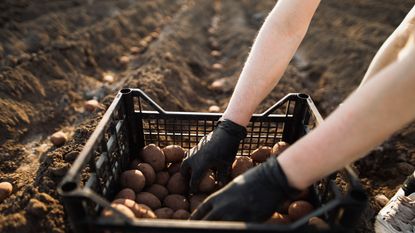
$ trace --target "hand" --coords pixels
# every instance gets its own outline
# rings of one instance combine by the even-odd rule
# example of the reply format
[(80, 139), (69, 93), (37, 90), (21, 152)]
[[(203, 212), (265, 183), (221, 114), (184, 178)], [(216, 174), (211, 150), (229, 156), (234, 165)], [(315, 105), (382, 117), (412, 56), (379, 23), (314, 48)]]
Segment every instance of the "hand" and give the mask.
[(197, 208), (190, 218), (194, 220), (214, 220), (235, 221), (262, 222), (271, 217), (274, 212), (278, 210), (281, 204), (286, 200), (297, 197), (300, 191), (290, 187), (288, 184), (287, 179), (284, 173), (275, 157), (271, 157), (264, 163), (256, 167), (249, 170), (242, 175), (238, 176), (231, 182), (223, 188), (210, 196)]
[(219, 123), (215, 130), (203, 138), (201, 140), (198, 145), (194, 147), (186, 153), (186, 157), (181, 166), (181, 172), (183, 176), (188, 177), (191, 175), (190, 184), (190, 192), (196, 192), (200, 181), (208, 170), (209, 169), (216, 169), (218, 182), (226, 183), (229, 176), (230, 167), (234, 160), (241, 140), (246, 137), (246, 131), (245, 127), (239, 125), (229, 120), (224, 120)]

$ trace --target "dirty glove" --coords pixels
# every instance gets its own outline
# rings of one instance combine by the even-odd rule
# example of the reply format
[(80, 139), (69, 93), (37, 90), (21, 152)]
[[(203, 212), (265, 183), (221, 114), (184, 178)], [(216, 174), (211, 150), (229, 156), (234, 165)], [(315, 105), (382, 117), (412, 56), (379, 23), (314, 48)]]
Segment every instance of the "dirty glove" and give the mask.
[(216, 170), (218, 182), (226, 183), (229, 176), (230, 167), (234, 160), (241, 140), (246, 137), (246, 131), (245, 127), (239, 125), (229, 120), (224, 120), (219, 122), (215, 130), (206, 136), (202, 138), (198, 145), (194, 147), (186, 153), (186, 157), (181, 166), (181, 171), (182, 175), (188, 178), (190, 177), (190, 192), (196, 192), (199, 184), (206, 172), (210, 169)]
[(300, 191), (290, 187), (284, 173), (275, 157), (271, 157), (264, 163), (256, 167), (249, 170), (236, 178), (227, 185), (207, 198), (193, 213), (190, 218), (194, 220), (214, 220), (235, 221), (262, 222), (271, 217), (274, 212), (278, 210), (284, 201), (297, 196)]

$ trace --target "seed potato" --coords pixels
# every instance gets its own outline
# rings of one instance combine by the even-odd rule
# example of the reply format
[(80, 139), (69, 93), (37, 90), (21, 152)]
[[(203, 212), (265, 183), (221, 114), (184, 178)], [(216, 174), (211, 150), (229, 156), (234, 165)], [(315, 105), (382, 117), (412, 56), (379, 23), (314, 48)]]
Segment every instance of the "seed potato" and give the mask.
[(236, 156), (236, 157), (232, 165), (232, 169), (231, 174), (232, 178), (234, 178), (245, 172), (249, 169), (253, 167), (253, 162), (251, 158), (246, 156)]
[(154, 183), (156, 178), (156, 174), (154, 170), (150, 164), (146, 163), (139, 163), (136, 168), (138, 170), (142, 172), (145, 178), (146, 184), (148, 186)]
[(167, 187), (169, 193), (174, 194), (183, 194), (187, 192), (188, 187), (188, 183), (187, 183), (185, 178), (180, 174), (182, 173), (174, 173), (176, 174), (172, 175), (168, 182)]
[(271, 156), (277, 157), (280, 154), (286, 149), (289, 147), (289, 144), (283, 141), (279, 141), (281, 142), (277, 142), (273, 147), (271, 151)]
[(11, 195), (13, 188), (14, 187), (10, 184), (12, 183), (6, 182), (1, 182), (0, 185), (0, 203)]
[(54, 146), (60, 146), (64, 144), (67, 140), (67, 138), (66, 134), (61, 131), (58, 131), (51, 135), (50, 140)]
[(153, 194), (148, 192), (141, 192), (136, 195), (136, 203), (141, 204), (143, 204), (150, 207), (152, 210), (157, 209), (161, 207), (161, 203), (159, 199)]
[(175, 211), (172, 216), (172, 219), (177, 219), (186, 220), (190, 217), (190, 213), (187, 211), (182, 209), (178, 209), (180, 210)]
[(137, 204), (135, 201), (127, 199), (117, 199), (112, 202), (112, 203), (125, 205), (127, 207), (134, 213), (135, 217), (140, 218), (152, 218), (152, 219), (156, 218), (156, 216), (152, 210), (147, 206), (143, 204)]
[(252, 152), (250, 156), (253, 161), (257, 163), (261, 163), (266, 161), (270, 156), (272, 148), (267, 146), (261, 146)]
[(317, 229), (321, 231), (328, 230), (330, 229), (330, 226), (322, 219), (318, 217), (311, 217), (308, 222), (309, 225), (313, 226)]
[(154, 144), (150, 144), (146, 146), (145, 146), (140, 153), (140, 158), (146, 163), (150, 164), (156, 172), (163, 170), (165, 167), (165, 157), (163, 152), (159, 147)]
[[(131, 209), (126, 206), (122, 204), (112, 203), (111, 206), (119, 211), (127, 217), (131, 219), (135, 218), (135, 214), (134, 213)], [(104, 209), (102, 213), (102, 216), (107, 219), (112, 219), (116, 218), (116, 214), (110, 209)]]
[(126, 199), (135, 200), (135, 195), (136, 197), (134, 190), (133, 190), (129, 188), (125, 188), (123, 189), (116, 195), (115, 199)]
[(174, 212), (173, 210), (167, 207), (162, 207), (164, 208), (160, 208), (154, 211), (155, 215), (156, 213), (157, 218), (162, 219), (171, 219)]
[(276, 212), (271, 216), (272, 217), (265, 222), (265, 223), (270, 224), (289, 224), (291, 222), (289, 216), (287, 215)]
[(161, 171), (156, 174), (156, 179), (155, 183), (158, 184), (163, 185), (161, 186), (166, 186), (170, 178), (170, 177), (169, 173), (165, 171)]
[(151, 193), (156, 196), (159, 200), (163, 200), (168, 194), (168, 192), (167, 188), (161, 185), (157, 184), (154, 184), (145, 190), (150, 193)]
[(176, 173), (180, 172), (181, 162), (177, 163), (173, 163), (169, 164), (167, 169), (170, 175), (174, 175)]
[(290, 219), (294, 221), (299, 219), (303, 217), (313, 211), (314, 207), (308, 202), (304, 201), (299, 200), (301, 201), (296, 201), (292, 203), (291, 204), (288, 209), (288, 212)]
[(170, 163), (174, 163), (181, 162), (183, 159), (185, 155), (185, 151), (181, 146), (177, 145), (170, 145), (163, 148), (163, 152), (166, 158), (166, 162)]
[(137, 193), (141, 191), (144, 188), (145, 184), (145, 177), (141, 171), (137, 170), (127, 170), (122, 173), (120, 178), (121, 180), (121, 186), (124, 188), (130, 188), (136, 192)]
[(189, 209), (189, 203), (185, 197), (181, 195), (175, 194), (170, 194), (172, 195), (168, 195), (164, 200), (164, 205), (169, 208), (170, 208), (175, 211), (180, 209), (187, 210)]

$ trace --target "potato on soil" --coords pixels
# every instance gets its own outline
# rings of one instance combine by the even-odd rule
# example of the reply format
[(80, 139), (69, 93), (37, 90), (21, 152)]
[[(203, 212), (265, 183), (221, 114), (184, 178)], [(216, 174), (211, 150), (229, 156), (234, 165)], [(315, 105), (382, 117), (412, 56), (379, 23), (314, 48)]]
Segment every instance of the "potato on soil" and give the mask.
[(193, 212), (208, 196), (209, 195), (201, 194), (197, 194), (199, 195), (195, 195), (190, 198), (190, 211)]
[(176, 173), (180, 172), (181, 162), (177, 162), (179, 163), (173, 163), (169, 164), (167, 169), (170, 175), (172, 175)]
[(154, 144), (150, 144), (146, 146), (145, 146), (140, 153), (140, 158), (146, 163), (150, 164), (156, 172), (163, 170), (165, 167), (165, 157), (163, 152), (159, 147)]
[(232, 178), (234, 178), (245, 172), (249, 169), (253, 167), (253, 162), (251, 158), (246, 156), (236, 156), (236, 157), (232, 165), (232, 169), (231, 174)]
[(61, 131), (58, 131), (51, 135), (50, 140), (54, 146), (60, 146), (64, 144), (67, 140), (67, 138), (66, 134)]
[(136, 196), (134, 190), (133, 190), (129, 188), (125, 188), (121, 190), (115, 197), (115, 199), (126, 199), (135, 200)]
[(161, 203), (159, 199), (153, 194), (148, 192), (141, 192), (136, 195), (136, 203), (141, 204), (142, 204), (149, 206), (152, 210), (157, 209), (161, 207)]
[(154, 183), (156, 178), (156, 174), (154, 170), (150, 164), (146, 163), (139, 163), (135, 169), (136, 169), (142, 172), (145, 178), (146, 184), (146, 185), (150, 185)]
[(216, 185), (214, 177), (212, 172), (207, 172), (205, 176), (204, 176), (200, 182), (199, 187), (199, 191), (203, 193), (210, 193), (214, 191), (216, 187)]
[(165, 186), (166, 186), (170, 178), (170, 177), (169, 173), (165, 171), (161, 171), (156, 174), (156, 179), (155, 183), (158, 184)]
[(172, 216), (172, 219), (180, 219), (185, 220), (189, 218), (190, 217), (190, 213), (187, 211), (182, 209), (178, 209), (180, 210), (175, 211)]
[(281, 214), (277, 212), (276, 212), (271, 216), (272, 217), (265, 222), (265, 223), (270, 224), (286, 224), (290, 223), (290, 219), (288, 215)]
[(257, 163), (261, 163), (266, 161), (270, 156), (272, 148), (267, 146), (261, 146), (252, 152), (250, 156), (253, 161)]
[(316, 229), (321, 230), (329, 230), (330, 228), (330, 226), (325, 221), (318, 217), (311, 217), (308, 222), (308, 224), (315, 227)]
[(283, 141), (279, 141), (281, 142), (277, 142), (273, 147), (271, 151), (271, 156), (274, 156), (275, 157), (282, 153), (283, 151), (289, 147), (289, 144)]
[(125, 56), (121, 56), (119, 59), (119, 63), (123, 65), (127, 65), (130, 61), (130, 58), (129, 57), (124, 55)]
[(127, 199), (117, 199), (112, 202), (112, 203), (125, 205), (127, 207), (134, 213), (135, 217), (140, 218), (152, 218), (152, 219), (156, 218), (156, 216), (152, 210), (147, 206), (143, 204), (137, 204), (135, 201)]
[(84, 103), (84, 108), (86, 111), (93, 112), (98, 109), (103, 110), (101, 109), (105, 109), (105, 107), (100, 103), (96, 100), (94, 99), (86, 101)]
[(181, 162), (183, 159), (185, 155), (185, 151), (181, 146), (177, 145), (170, 145), (163, 148), (163, 152), (165, 156), (166, 160), (166, 162), (171, 163)]
[[(122, 204), (114, 203), (112, 203), (111, 206), (119, 211), (127, 217), (131, 219), (133, 219), (135, 216), (134, 212), (129, 208), (126, 206)], [(110, 209), (104, 209), (101, 215), (105, 218), (110, 219), (116, 218), (117, 215)]]
[(164, 208), (160, 208), (154, 211), (155, 215), (156, 213), (157, 218), (162, 219), (171, 219), (174, 212), (173, 210), (167, 207), (162, 207)]
[(170, 208), (175, 211), (180, 209), (187, 210), (189, 209), (189, 203), (185, 197), (181, 195), (175, 194), (170, 194), (172, 195), (168, 195), (164, 200), (164, 206)]
[(213, 113), (217, 113), (221, 111), (220, 107), (216, 105), (211, 105), (208, 109), (208, 111)]
[(182, 173), (174, 173), (176, 174), (172, 175), (168, 182), (167, 187), (169, 193), (174, 194), (183, 194), (187, 192), (188, 188), (188, 184), (186, 180), (181, 174)]
[(150, 193), (151, 193), (156, 196), (159, 200), (163, 200), (168, 194), (168, 192), (167, 188), (161, 185), (157, 184), (154, 184), (145, 190)]
[(8, 182), (1, 182), (0, 185), (0, 203), (11, 195), (13, 188), (12, 184)]
[(304, 201), (299, 200), (301, 201), (296, 201), (292, 203), (291, 204), (288, 209), (288, 214), (291, 220), (297, 220), (303, 217), (313, 211), (314, 207), (308, 202)]
[(137, 170), (127, 170), (122, 173), (120, 178), (121, 180), (121, 186), (124, 188), (130, 188), (136, 192), (137, 193), (141, 191), (144, 188), (145, 184), (145, 177), (141, 171)]
[(219, 63), (216, 63), (212, 65), (212, 69), (217, 70), (222, 70), (223, 69), (223, 65)]
[(217, 50), (212, 50), (210, 54), (210, 55), (214, 57), (218, 57), (221, 56), (221, 52)]

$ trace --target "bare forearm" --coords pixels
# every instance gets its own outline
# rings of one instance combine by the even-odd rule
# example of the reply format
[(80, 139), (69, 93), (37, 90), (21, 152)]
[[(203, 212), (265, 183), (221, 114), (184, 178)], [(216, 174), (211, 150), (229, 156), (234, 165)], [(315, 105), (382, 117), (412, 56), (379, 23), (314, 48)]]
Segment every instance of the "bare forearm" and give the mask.
[(360, 87), (363, 85), (375, 75), (384, 68), (390, 64), (398, 59), (399, 53), (405, 45), (406, 41), (407, 41), (410, 34), (413, 33), (415, 25), (415, 7), (413, 7), (400, 25), (389, 37), (383, 44), (376, 54), (371, 63), (360, 85)]
[(223, 117), (244, 126), (248, 124), (250, 118), (261, 101), (265, 98), (280, 79), (302, 40), (307, 30), (312, 17), (320, 1), (321, 0), (310, 0), (306, 1), (300, 0), (280, 0), (265, 21), (258, 35), (248, 58), (240, 76), (229, 104), (225, 112)]
[(412, 46), (411, 53), (403, 59), (392, 64), (380, 72), (371, 80), (354, 93), (332, 114), (328, 117), (326, 121), (308, 135), (301, 139), (281, 155), (278, 159), (288, 178), (291, 185), (298, 188), (304, 188), (321, 178), (362, 157), (373, 148), (378, 145), (396, 131), (415, 118), (415, 67), (412, 63), (415, 59), (415, 50)]

